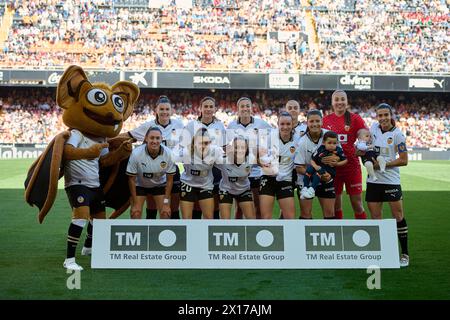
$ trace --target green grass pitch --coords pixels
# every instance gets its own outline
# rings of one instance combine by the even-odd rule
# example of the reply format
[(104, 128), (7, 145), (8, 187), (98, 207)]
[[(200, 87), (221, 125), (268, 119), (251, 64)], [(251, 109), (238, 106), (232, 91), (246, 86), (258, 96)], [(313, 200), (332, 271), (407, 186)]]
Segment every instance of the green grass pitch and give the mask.
[[(70, 217), (70, 208), (64, 191), (60, 189), (54, 206), (42, 226), (37, 223), (37, 208), (31, 208), (23, 200), (23, 180), (32, 160), (0, 160), (0, 167), (0, 231), (0, 299), (197, 299), (377, 299), (450, 299), (450, 161), (430, 161), (412, 162), (401, 170), (405, 212), (409, 227), (409, 237), (411, 264), (407, 269), (381, 270), (381, 290), (368, 290), (366, 286), (368, 275), (365, 270), (90, 270), (90, 258), (78, 255), (77, 261), (86, 268), (81, 275), (81, 290), (67, 290), (66, 283), (68, 275), (61, 265), (65, 257), (67, 227)], [(352, 216), (348, 200), (345, 196), (344, 210), (346, 217)], [(315, 201), (314, 216), (320, 219), (320, 209)], [(389, 216), (385, 206), (385, 218)], [(276, 210), (274, 217), (280, 215)]]

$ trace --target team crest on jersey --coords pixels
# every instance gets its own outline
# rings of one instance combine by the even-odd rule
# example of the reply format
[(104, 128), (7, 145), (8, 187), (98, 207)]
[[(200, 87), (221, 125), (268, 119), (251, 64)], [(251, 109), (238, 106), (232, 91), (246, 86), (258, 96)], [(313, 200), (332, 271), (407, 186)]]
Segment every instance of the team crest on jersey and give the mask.
[(248, 165), (245, 169), (246, 173), (249, 173), (251, 169), (250, 165), (249, 167)]
[(224, 196), (224, 194), (220, 194), (220, 200), (223, 200)]
[(186, 194), (186, 192), (182, 192), (181, 196), (184, 197)]
[(161, 169), (165, 169), (167, 166), (167, 162), (164, 161), (163, 160), (160, 164)]
[(293, 146), (290, 147), (290, 151), (293, 155), (295, 152), (296, 148)]
[(172, 129), (171, 133), (174, 137), (176, 134), (176, 129), (174, 129), (176, 128)]
[(350, 126), (349, 125), (345, 125), (344, 128), (345, 131), (349, 131), (350, 130)]
[(390, 146), (393, 142), (393, 139), (394, 138), (390, 137), (387, 139), (387, 142)]
[(83, 203), (84, 199), (84, 197), (83, 196), (79, 196), (77, 199), (78, 203)]

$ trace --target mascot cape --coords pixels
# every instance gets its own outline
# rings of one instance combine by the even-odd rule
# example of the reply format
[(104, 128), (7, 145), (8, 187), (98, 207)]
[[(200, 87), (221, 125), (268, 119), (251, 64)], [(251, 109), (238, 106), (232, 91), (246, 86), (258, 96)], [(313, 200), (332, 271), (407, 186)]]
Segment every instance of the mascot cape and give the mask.
[[(131, 82), (121, 81), (110, 87), (104, 84), (90, 84), (83, 70), (77, 66), (70, 66), (62, 76), (57, 88), (57, 101), (59, 106), (64, 109), (63, 118), (64, 123), (70, 128), (76, 129), (82, 132), (102, 137), (113, 138), (120, 132), (123, 123), (131, 114), (139, 95), (139, 88)], [(49, 144), (45, 150), (30, 167), (25, 182), (25, 201), (31, 206), (35, 205), (40, 209), (38, 219), (41, 224), (51, 208), (57, 195), (58, 181), (64, 174), (64, 149), (65, 143), (70, 136), (70, 131), (64, 131), (57, 135)], [(128, 187), (127, 177), (125, 173), (129, 155), (129, 152), (126, 157), (117, 158), (116, 162), (107, 166), (100, 166), (100, 183), (105, 195), (106, 206), (116, 210), (116, 215), (128, 209), (130, 193)], [(89, 99), (79, 97), (84, 85), (91, 91), (96, 88), (107, 89), (113, 92), (115, 96), (123, 97), (126, 107), (120, 115), (121, 121), (114, 120), (115, 127), (110, 125), (112, 111), (107, 113), (108, 119), (90, 111)], [(119, 151), (124, 144), (130, 138), (115, 138), (109, 145), (109, 152)]]

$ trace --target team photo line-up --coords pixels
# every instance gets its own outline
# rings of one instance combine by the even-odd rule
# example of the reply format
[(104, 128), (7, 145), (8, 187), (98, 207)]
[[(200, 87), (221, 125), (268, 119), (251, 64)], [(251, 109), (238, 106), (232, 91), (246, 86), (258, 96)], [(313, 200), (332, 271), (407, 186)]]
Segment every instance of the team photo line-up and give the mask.
[(393, 109), (385, 102), (376, 107), (377, 120), (369, 130), (359, 115), (348, 111), (347, 94), (339, 89), (332, 96), (333, 113), (323, 117), (321, 110), (309, 110), (305, 124), (299, 122), (300, 106), (296, 100), (288, 101), (278, 117), (278, 128), (274, 128), (262, 119), (253, 116), (251, 98), (243, 97), (237, 101), (238, 116), (227, 127), (215, 117), (216, 107), (214, 98), (207, 96), (201, 100), (199, 117), (184, 126), (182, 122), (172, 117), (172, 108), (168, 96), (160, 96), (155, 107), (155, 118), (130, 131), (108, 140), (97, 141), (72, 128), (70, 138), (66, 141), (65, 148), (78, 148), (82, 145), (96, 152), (96, 158), (67, 160), (64, 164), (65, 188), (74, 214), (69, 228), (67, 255), (64, 265), (67, 269), (83, 270), (75, 261), (75, 252), (83, 227), (88, 224), (86, 240), (82, 249), (82, 255), (90, 255), (92, 250), (92, 218), (105, 218), (105, 206), (98, 173), (99, 160), (108, 150), (108, 145), (119, 139), (129, 138), (128, 143), (143, 143), (132, 150), (126, 169), (130, 194), (131, 219), (141, 219), (146, 202), (146, 219), (155, 219), (159, 211), (160, 219), (231, 219), (234, 202), (236, 219), (271, 219), (276, 198), (279, 205), (281, 219), (295, 219), (295, 188), (300, 202), (300, 219), (312, 219), (312, 205), (314, 196), (318, 198), (324, 219), (343, 219), (342, 196), (344, 184), (356, 219), (367, 219), (362, 203), (362, 175), (359, 157), (367, 171), (366, 201), (372, 219), (381, 219), (383, 203), (387, 202), (396, 221), (401, 250), (400, 266), (409, 266), (407, 242), (408, 228), (404, 217), (399, 167), (408, 164), (406, 137), (395, 125)]

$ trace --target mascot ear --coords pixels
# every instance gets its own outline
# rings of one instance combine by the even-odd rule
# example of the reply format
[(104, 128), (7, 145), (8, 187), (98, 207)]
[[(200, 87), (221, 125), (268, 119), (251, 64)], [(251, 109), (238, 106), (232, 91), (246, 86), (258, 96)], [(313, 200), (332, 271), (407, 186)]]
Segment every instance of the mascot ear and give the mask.
[(72, 65), (66, 69), (59, 82), (57, 88), (57, 103), (60, 107), (64, 109), (68, 109), (72, 104), (78, 101), (79, 97), (78, 97), (81, 86), (84, 82), (88, 81), (85, 73), (80, 66)]
[(115, 93), (120, 95), (125, 98), (127, 107), (124, 111), (123, 116), (123, 122), (132, 114), (135, 104), (139, 98), (140, 90), (134, 83), (127, 81), (119, 81), (112, 86), (112, 91)]

